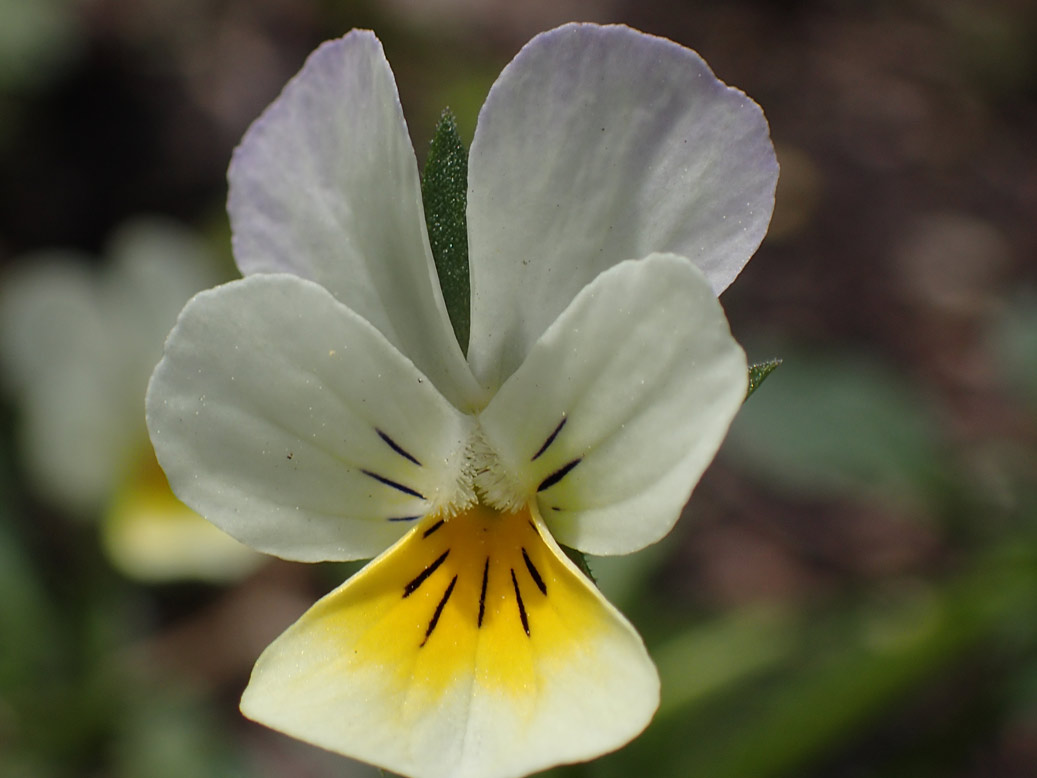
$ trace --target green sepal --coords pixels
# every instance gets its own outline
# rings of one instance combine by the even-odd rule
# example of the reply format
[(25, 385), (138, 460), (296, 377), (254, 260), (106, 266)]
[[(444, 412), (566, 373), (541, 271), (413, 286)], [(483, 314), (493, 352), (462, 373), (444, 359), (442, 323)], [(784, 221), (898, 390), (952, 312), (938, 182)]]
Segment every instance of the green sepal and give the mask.
[(447, 108), (439, 120), (431, 143), (422, 178), (422, 193), (426, 224), (432, 252), (450, 322), (463, 352), (467, 354), (470, 329), (470, 289), (466, 216), (467, 176), (467, 151), (457, 129), (455, 118)]
[(749, 398), (775, 369), (783, 363), (781, 357), (763, 362), (754, 364), (749, 367), (749, 381), (745, 399)]
[(574, 548), (565, 545), (559, 544), (564, 553), (591, 582), (597, 585), (597, 581), (592, 572), (586, 557), (584, 553)]

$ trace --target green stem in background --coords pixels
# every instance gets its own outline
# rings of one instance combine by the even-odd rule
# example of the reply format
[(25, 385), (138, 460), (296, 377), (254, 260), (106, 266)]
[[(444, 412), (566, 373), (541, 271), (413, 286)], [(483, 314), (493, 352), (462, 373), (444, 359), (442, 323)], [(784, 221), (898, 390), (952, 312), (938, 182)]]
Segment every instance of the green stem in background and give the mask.
[[(1037, 589), (1037, 547), (1028, 536), (1016, 535), (985, 551), (958, 577), (932, 585), (903, 580), (870, 602), (854, 604), (823, 618), (797, 622), (795, 613), (778, 608), (736, 612), (676, 636), (653, 650), (663, 681), (663, 699), (657, 720), (639, 740), (595, 764), (595, 778), (617, 778), (638, 774), (719, 778), (786, 778), (815, 772), (817, 767), (909, 708), (936, 680), (954, 678), (955, 666), (969, 656), (982, 656), (992, 650), (1006, 651), (1005, 634), (1012, 634), (1016, 648), (1003, 660), (1023, 662), (1037, 644), (1037, 632), (1030, 626)], [(1031, 665), (1016, 665), (1013, 678)]]
[(467, 151), (459, 135), (453, 114), (447, 108), (443, 113), (434, 133), (422, 178), (422, 192), (428, 236), (447, 311), (456, 337), (463, 352), (467, 354), (470, 329), (470, 289), (466, 216), (467, 176)]

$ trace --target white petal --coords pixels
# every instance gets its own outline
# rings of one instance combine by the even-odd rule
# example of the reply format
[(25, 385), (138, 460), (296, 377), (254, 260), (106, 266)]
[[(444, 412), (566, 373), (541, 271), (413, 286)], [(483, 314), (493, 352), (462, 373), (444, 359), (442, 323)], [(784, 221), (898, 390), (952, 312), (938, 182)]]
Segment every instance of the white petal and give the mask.
[(462, 407), (479, 393), (452, 331), (439, 287), (426, 234), (418, 173), (393, 76), (378, 40), (368, 31), (354, 31), (343, 38), (320, 46), (266, 112), (252, 125), (234, 155), (229, 172), (230, 193), (228, 203), (236, 260), (243, 274), (286, 271), (317, 282), (371, 323), (435, 382), (448, 399)]
[(469, 423), (377, 330), (314, 283), (289, 275), (258, 275), (197, 295), (184, 309), (148, 388), (147, 421), (157, 456), (177, 497), (246, 545), (284, 557), (308, 561), (372, 557), (399, 537), (414, 521), (455, 497)]
[(593, 554), (628, 553), (660, 539), (673, 526), (700, 475), (710, 463), (745, 395), (748, 374), (744, 353), (731, 336), (725, 316), (702, 273), (679, 256), (657, 255), (620, 263), (587, 286), (533, 347), (527, 359), (500, 390), (480, 419), (485, 441), (497, 452), (502, 470), (518, 480), (517, 491), (536, 495), (542, 515), (558, 541)]
[(415, 778), (514, 778), (560, 763), (588, 759), (621, 746), (644, 728), (658, 704), (658, 677), (639, 637), (629, 624), (572, 565), (548, 534), (536, 513), (497, 514), (480, 505), (443, 523), (431, 517), (392, 549), (314, 606), (260, 656), (241, 704), (247, 716), (299, 738)]
[(761, 242), (771, 214), (778, 167), (764, 116), (752, 99), (718, 81), (698, 54), (671, 42), (622, 27), (583, 25), (568, 25), (534, 38), (501, 74), (481, 111), (470, 155), (468, 207), (473, 301), (469, 360), (477, 377), (487, 386), (498, 386), (521, 362), (529, 347), (585, 284), (616, 262), (667, 251), (688, 257), (703, 270), (717, 294), (731, 282)]

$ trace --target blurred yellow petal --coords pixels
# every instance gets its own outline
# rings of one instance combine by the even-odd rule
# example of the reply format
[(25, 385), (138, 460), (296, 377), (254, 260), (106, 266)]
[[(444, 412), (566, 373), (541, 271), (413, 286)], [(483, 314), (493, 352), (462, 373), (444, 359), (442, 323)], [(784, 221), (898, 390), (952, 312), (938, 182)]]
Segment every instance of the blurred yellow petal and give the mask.
[(117, 492), (103, 519), (102, 534), (104, 547), (113, 565), (127, 576), (146, 581), (163, 581), (189, 578), (215, 582), (231, 581), (243, 577), (264, 561), (264, 556), (241, 544), (181, 503), (172, 493), (149, 445), (131, 475)]
[(323, 747), (419, 778), (479, 776), (485, 778), (523, 775), (556, 764), (590, 758), (618, 747), (642, 731), (658, 704), (657, 674), (636, 632), (565, 557), (534, 510), (506, 514), (478, 505), (449, 520), (432, 515), (356, 576), (320, 601), (262, 654), (242, 701), (242, 711), (253, 719)]

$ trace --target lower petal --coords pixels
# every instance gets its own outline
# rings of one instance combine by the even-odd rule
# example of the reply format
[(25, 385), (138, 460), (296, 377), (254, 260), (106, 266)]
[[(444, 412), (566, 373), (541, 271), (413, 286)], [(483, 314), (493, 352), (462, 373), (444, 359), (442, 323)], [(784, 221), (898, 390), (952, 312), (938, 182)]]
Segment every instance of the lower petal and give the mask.
[(505, 515), (480, 505), (451, 519), (428, 518), (359, 574), (320, 601), (262, 654), (242, 699), (242, 710), (250, 718), (309, 742), (417, 778), (503, 778), (522, 775), (556, 764), (587, 759), (614, 749), (636, 736), (649, 721), (658, 703), (658, 677), (640, 639), (631, 626), (574, 567), (550, 537), (534, 509)]

